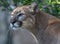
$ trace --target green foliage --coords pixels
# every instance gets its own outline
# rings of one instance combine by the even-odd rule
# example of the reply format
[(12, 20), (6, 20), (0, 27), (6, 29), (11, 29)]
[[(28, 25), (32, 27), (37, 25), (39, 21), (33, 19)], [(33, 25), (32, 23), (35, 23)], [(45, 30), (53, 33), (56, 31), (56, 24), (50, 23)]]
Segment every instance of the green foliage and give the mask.
[(42, 2), (44, 3), (39, 3), (39, 5), (40, 9), (48, 13), (52, 14), (52, 15), (57, 17), (60, 18), (60, 2), (57, 0), (46, 0), (44, 1)]
[(22, 2), (24, 6), (25, 5), (28, 5), (32, 3), (34, 1), (32, 0), (26, 0)]
[(42, 6), (45, 4), (45, 8), (44, 6), (43, 9), (44, 11), (53, 15), (57, 17), (60, 17), (60, 2), (57, 0), (49, 0), (49, 2), (48, 0), (46, 4), (45, 2)]
[[(44, 11), (53, 15), (57, 17), (60, 17), (60, 0), (12, 0), (15, 6), (20, 6), (21, 4), (24, 5), (28, 5), (32, 3), (33, 2), (38, 2), (40, 10)], [(4, 0), (0, 0), (0, 5), (1, 5), (5, 8), (3, 9), (4, 11), (6, 7), (7, 8), (9, 9), (7, 10), (11, 10), (10, 6), (10, 2), (9, 4), (7, 0), (2, 1)]]
[(9, 4), (6, 0), (2, 1), (4, 0), (0, 0), (0, 5), (1, 5), (6, 8), (7, 6), (8, 8)]

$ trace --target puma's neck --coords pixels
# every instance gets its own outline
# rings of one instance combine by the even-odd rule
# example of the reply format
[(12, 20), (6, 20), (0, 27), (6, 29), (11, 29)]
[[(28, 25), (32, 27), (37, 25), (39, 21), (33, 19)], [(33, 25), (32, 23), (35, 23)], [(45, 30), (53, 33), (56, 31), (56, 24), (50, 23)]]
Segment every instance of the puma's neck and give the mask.
[(42, 31), (45, 30), (46, 26), (47, 28), (49, 16), (48, 14), (41, 11), (37, 13), (35, 17), (35, 25), (33, 26), (36, 26), (32, 28), (32, 32), (36, 35), (40, 32), (38, 31)]
[(48, 23), (49, 18), (50, 20), (50, 15), (49, 15), (46, 13), (41, 11), (37, 13), (39, 14), (36, 15), (36, 27), (40, 29), (38, 30), (42, 30), (43, 28), (43, 30), (47, 27)]

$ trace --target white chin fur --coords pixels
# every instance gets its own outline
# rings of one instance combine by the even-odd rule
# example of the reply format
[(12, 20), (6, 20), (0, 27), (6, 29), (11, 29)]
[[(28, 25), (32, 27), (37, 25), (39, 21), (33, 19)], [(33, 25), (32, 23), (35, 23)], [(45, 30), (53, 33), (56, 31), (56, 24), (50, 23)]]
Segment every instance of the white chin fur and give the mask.
[(12, 27), (11, 30), (18, 30), (18, 28), (14, 27)]
[(15, 27), (11, 28), (14, 30), (19, 30)]

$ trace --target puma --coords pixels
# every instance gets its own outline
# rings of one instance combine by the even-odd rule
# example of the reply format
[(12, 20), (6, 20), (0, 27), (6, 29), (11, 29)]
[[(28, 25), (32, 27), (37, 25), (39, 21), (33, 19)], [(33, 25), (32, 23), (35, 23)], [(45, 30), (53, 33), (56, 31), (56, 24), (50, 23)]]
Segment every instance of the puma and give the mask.
[(32, 5), (29, 5), (18, 7), (12, 11), (14, 12), (10, 13), (12, 14), (11, 17), (10, 22), (10, 26), (11, 26), (13, 30), (24, 29), (26, 29), (32, 32), (36, 37), (39, 43), (40, 44), (60, 44), (60, 19), (56, 18), (56, 17), (44, 12), (40, 10), (39, 11), (38, 4), (34, 3), (30, 4)]

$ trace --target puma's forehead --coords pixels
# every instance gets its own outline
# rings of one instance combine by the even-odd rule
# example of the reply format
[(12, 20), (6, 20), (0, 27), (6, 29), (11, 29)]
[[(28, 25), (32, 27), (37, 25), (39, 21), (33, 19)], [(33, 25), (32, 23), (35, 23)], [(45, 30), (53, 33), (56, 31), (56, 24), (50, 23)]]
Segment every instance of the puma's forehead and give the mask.
[(19, 13), (20, 12), (24, 13), (26, 9), (27, 11), (29, 9), (28, 6), (22, 6), (20, 7), (15, 8), (11, 14), (13, 15)]

